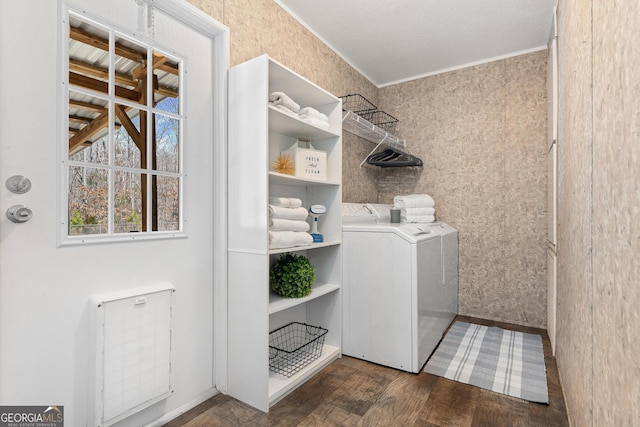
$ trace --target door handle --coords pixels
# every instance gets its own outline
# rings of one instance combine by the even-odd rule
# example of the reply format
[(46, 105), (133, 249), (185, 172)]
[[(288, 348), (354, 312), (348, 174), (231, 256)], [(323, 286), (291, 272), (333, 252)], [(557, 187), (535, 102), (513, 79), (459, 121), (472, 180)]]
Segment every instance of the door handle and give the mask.
[(33, 214), (32, 210), (26, 206), (22, 205), (16, 205), (9, 207), (6, 213), (7, 218), (11, 221), (15, 223), (23, 223), (28, 221), (32, 218)]

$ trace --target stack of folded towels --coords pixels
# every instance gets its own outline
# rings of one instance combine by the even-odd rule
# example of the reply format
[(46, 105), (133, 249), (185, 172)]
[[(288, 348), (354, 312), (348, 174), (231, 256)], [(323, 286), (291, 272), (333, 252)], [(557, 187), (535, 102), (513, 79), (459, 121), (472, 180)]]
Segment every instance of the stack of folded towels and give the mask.
[(394, 199), (394, 206), (401, 208), (401, 216), (404, 217), (407, 223), (430, 223), (435, 221), (435, 204), (433, 198), (426, 194), (411, 194), (413, 195), (397, 196)]
[(302, 108), (286, 94), (282, 92), (272, 92), (269, 97), (269, 104), (288, 114), (296, 117), (308, 123), (318, 127), (329, 128), (329, 121), (326, 115), (311, 107), (306, 107)]
[(313, 243), (313, 237), (307, 232), (310, 227), (306, 220), (308, 216), (308, 212), (306, 208), (302, 207), (302, 201), (296, 198), (282, 197), (273, 197), (269, 199), (269, 248), (274, 249), (310, 245)]

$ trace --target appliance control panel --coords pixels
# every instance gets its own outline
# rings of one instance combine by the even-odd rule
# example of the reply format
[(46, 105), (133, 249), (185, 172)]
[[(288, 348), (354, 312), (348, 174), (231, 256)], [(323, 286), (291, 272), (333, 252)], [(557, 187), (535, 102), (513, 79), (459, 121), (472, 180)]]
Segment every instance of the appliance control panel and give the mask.
[(390, 210), (393, 205), (383, 204), (361, 203), (342, 203), (342, 217), (343, 223), (369, 223), (390, 222)]

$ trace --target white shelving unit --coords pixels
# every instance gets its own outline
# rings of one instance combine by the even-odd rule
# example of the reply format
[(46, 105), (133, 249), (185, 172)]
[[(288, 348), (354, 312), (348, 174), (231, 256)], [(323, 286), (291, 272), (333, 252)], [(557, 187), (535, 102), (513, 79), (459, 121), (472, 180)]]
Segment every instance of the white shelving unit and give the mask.
[[(342, 123), (341, 100), (264, 55), (233, 67), (229, 72), (228, 179), (228, 243), (228, 394), (265, 412), (275, 403), (341, 355), (341, 223)], [(319, 231), (324, 235), (324, 242), (302, 247), (270, 250), (268, 246), (268, 201), (270, 196), (296, 197), (303, 200), (303, 205), (324, 204), (328, 212), (319, 218)], [(290, 378), (269, 372), (269, 332), (291, 322), (300, 322), (328, 329), (320, 357)], [(316, 269), (316, 281), (309, 296), (295, 299), (283, 298), (271, 293), (269, 283), (269, 268), (285, 251), (307, 255)], [(327, 152), (327, 180), (302, 178), (271, 171), (271, 165), (281, 151), (288, 149), (298, 138), (308, 138), (316, 149)], [(328, 129), (319, 128), (267, 104), (269, 94), (276, 91), (284, 92), (303, 107), (310, 106), (328, 116), (330, 124)]]

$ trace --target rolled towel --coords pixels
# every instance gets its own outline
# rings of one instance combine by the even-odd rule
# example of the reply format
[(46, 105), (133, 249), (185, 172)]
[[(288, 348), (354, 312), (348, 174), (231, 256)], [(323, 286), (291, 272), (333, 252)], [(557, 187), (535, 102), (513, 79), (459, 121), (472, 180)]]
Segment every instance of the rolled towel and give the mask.
[(309, 118), (313, 118), (321, 121), (325, 121), (328, 122), (328, 118), (326, 115), (311, 107), (304, 107), (298, 111), (300, 118), (304, 119)]
[(313, 244), (313, 237), (309, 233), (292, 231), (269, 231), (269, 247), (273, 249), (310, 245)]
[(289, 96), (282, 92), (272, 92), (269, 97), (269, 100), (274, 106), (281, 105), (296, 113), (299, 113), (301, 107), (289, 97)]
[(310, 229), (310, 225), (306, 221), (302, 220), (294, 220), (275, 218), (269, 218), (269, 229), (275, 231), (307, 231)]
[(407, 216), (417, 216), (434, 215), (435, 213), (435, 208), (431, 207), (420, 207), (412, 208), (408, 207), (406, 208), (402, 208), (402, 213)]
[(293, 208), (288, 208), (271, 205), (269, 205), (269, 217), (274, 218), (294, 220), (304, 220), (308, 217), (308, 213), (307, 209), (303, 207)]
[(396, 196), (394, 199), (394, 205), (401, 208), (406, 208), (429, 207), (434, 207), (435, 205), (434, 201), (432, 197), (426, 194), (412, 194), (414, 195)]
[(407, 216), (406, 218), (406, 222), (409, 223), (431, 223), (435, 221), (435, 217), (432, 215), (424, 215), (422, 216)]
[(293, 208), (302, 207), (302, 200), (297, 198), (285, 197), (271, 197), (269, 200), (269, 204), (278, 207)]

